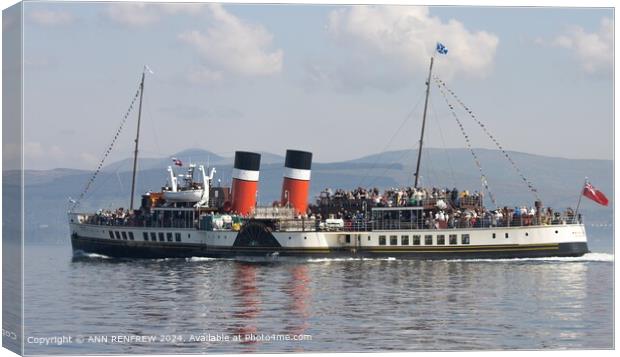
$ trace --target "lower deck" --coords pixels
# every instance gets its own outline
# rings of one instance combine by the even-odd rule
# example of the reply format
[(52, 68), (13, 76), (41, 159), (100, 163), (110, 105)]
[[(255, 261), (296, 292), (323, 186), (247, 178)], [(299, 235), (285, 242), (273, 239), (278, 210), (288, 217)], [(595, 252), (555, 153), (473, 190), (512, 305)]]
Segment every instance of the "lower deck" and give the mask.
[(336, 256), (365, 257), (382, 256), (430, 259), (479, 258), (502, 258), (582, 255), (588, 252), (585, 229), (582, 224), (572, 224), (541, 226), (473, 228), (469, 229), (374, 231), (367, 232), (287, 231), (274, 232), (259, 222), (249, 222), (239, 231), (205, 231), (193, 229), (153, 228), (90, 225), (79, 223), (71, 223), (72, 249), (118, 257), (142, 257), (146, 258), (203, 256), (210, 257), (255, 256)]

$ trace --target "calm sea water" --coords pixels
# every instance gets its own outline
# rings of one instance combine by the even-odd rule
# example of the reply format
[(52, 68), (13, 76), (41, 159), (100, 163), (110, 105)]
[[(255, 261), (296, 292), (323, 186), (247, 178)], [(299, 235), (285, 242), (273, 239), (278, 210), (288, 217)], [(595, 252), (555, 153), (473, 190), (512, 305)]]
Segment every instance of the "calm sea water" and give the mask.
[[(162, 354), (236, 352), (255, 352), (425, 350), (613, 348), (613, 263), (612, 232), (590, 233), (592, 253), (580, 258), (561, 258), (489, 261), (438, 261), (315, 259), (262, 262), (207, 259), (118, 260), (92, 255), (74, 259), (69, 246), (27, 246), (25, 284), (25, 333), (28, 339), (24, 349), (27, 354), (62, 354), (139, 353)], [(65, 336), (64, 342), (52, 338)]]

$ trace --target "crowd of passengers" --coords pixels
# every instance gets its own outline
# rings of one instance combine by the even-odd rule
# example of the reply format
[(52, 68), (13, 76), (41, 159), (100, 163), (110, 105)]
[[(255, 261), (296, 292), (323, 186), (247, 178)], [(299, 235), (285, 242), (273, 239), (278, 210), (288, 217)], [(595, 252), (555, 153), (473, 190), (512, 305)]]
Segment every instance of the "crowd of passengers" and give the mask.
[(139, 209), (132, 212), (130, 210), (122, 208), (118, 208), (114, 210), (100, 209), (96, 214), (88, 216), (85, 223), (99, 225), (122, 226), (157, 226), (161, 227), (165, 224), (172, 226), (189, 228), (188, 226), (193, 224), (186, 219), (178, 214), (171, 214), (165, 217), (162, 215), (155, 215), (146, 211), (146, 212)]
[[(555, 212), (550, 208), (545, 208), (539, 203), (537, 208), (524, 206), (511, 208), (505, 207), (492, 210), (486, 209), (483, 205), (483, 194), (477, 191), (472, 194), (466, 190), (431, 188), (416, 188), (412, 187), (387, 189), (382, 194), (378, 188), (367, 189), (359, 187), (353, 190), (345, 190), (339, 189), (335, 191), (328, 188), (323, 191), (317, 201), (317, 205), (312, 207), (313, 212), (317, 219), (322, 219), (321, 214), (344, 220), (347, 227), (355, 228), (360, 226), (375, 225), (413, 225), (412, 229), (429, 229), (509, 226), (520, 226), (554, 224), (560, 224), (572, 221), (576, 218), (572, 209), (568, 208), (564, 213)], [(424, 206), (425, 210), (415, 213), (421, 216), (392, 218), (386, 213), (385, 217), (366, 217), (373, 207), (410, 207), (413, 206)]]
[[(371, 225), (412, 225), (410, 229), (432, 229), (481, 227), (542, 225), (547, 224), (560, 224), (572, 221), (576, 218), (580, 222), (582, 217), (575, 217), (573, 211), (570, 207), (562, 214), (549, 208), (543, 208), (540, 203), (534, 207), (519, 207), (490, 210), (483, 207), (483, 195), (477, 191), (472, 194), (466, 191), (432, 188), (392, 188), (380, 193), (378, 188), (367, 189), (359, 187), (353, 190), (332, 190), (328, 188), (321, 193), (316, 206), (311, 206), (306, 218), (319, 222), (329, 218), (343, 219), (346, 228), (366, 229)], [(123, 208), (112, 210), (100, 210), (94, 215), (88, 216), (86, 223), (101, 225), (150, 225), (149, 216), (140, 210), (130, 211)], [(370, 217), (371, 207), (407, 207), (410, 206), (422, 206), (426, 208), (413, 213), (414, 217), (394, 217), (387, 215)], [(184, 219), (180, 217), (170, 217), (174, 224), (181, 224)]]
[[(365, 217), (371, 213), (357, 211), (353, 212), (341, 211), (330, 216), (336, 219), (343, 219), (346, 229), (353, 229), (366, 230), (370, 228), (381, 229), (394, 229), (398, 228), (409, 229), (430, 229), (495, 227), (545, 225), (571, 223), (576, 219), (581, 222), (581, 217), (575, 217), (573, 209), (569, 208), (563, 213), (555, 212), (550, 208), (537, 210), (533, 207), (528, 208), (524, 206), (511, 208), (506, 207), (499, 209), (491, 210), (481, 207), (464, 210), (443, 206), (432, 209), (409, 212), (405, 215), (398, 215), (398, 211), (376, 212), (370, 217)], [(317, 219), (321, 220), (321, 214), (316, 214)]]
[(98, 210), (95, 215), (88, 216), (86, 223), (92, 224), (103, 225), (125, 225), (131, 220), (133, 215), (129, 213), (129, 211), (121, 207), (114, 210), (102, 209)]
[(332, 201), (369, 201), (375, 205), (381, 207), (408, 206), (420, 206), (429, 201), (434, 200), (441, 200), (457, 207), (466, 202), (469, 205), (479, 205), (482, 201), (482, 194), (478, 192), (470, 193), (468, 190), (460, 191), (455, 188), (451, 189), (447, 188), (443, 189), (437, 188), (416, 188), (412, 187), (400, 188), (391, 188), (381, 193), (377, 187), (370, 189), (359, 187), (353, 190), (348, 190), (338, 189), (334, 191), (330, 188), (325, 189), (321, 194), (319, 200), (323, 204)]

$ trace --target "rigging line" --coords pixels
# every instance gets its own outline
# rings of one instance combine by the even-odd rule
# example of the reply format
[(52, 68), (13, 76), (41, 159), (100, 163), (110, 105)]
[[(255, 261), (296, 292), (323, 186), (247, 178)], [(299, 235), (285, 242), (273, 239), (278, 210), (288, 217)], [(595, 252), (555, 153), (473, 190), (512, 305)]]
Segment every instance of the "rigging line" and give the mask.
[(87, 182), (83, 190), (80, 194), (77, 200), (74, 201), (72, 206), (69, 210), (72, 212), (78, 207), (81, 201), (92, 185), (103, 167), (105, 161), (111, 152), (130, 114), (139, 95), (141, 89), (139, 85), (137, 90), (132, 99), (128, 109), (123, 116), (117, 129), (116, 133), (113, 138), (110, 144), (104, 152), (103, 156), (98, 165), (96, 169), (90, 178)]
[(534, 187), (530, 180), (527, 179), (510, 155), (508, 153), (492, 134), (490, 133), (484, 124), (480, 121), (469, 107), (464, 104), (454, 91), (453, 91), (439, 78), (436, 75), (434, 78), (437, 85), (445, 88), (450, 94), (461, 106), (477, 124), (481, 127), (483, 131), (503, 154), (528, 188), (532, 193), (535, 196), (536, 200), (540, 200), (540, 198), (537, 191)]
[[(394, 163), (387, 165), (387, 166), (381, 173), (380, 175), (375, 175), (373, 179), (369, 184), (369, 187), (372, 187), (378, 179), (384, 177), (388, 170), (396, 169), (393, 166)], [(401, 163), (407, 154), (412, 153), (417, 147), (417, 143), (414, 143), (412, 146), (407, 149), (403, 150), (403, 152), (398, 158), (395, 163)], [(407, 178), (404, 182), (408, 182), (409, 177), (407, 174)], [(424, 159), (428, 161), (428, 155), (426, 155)], [(416, 104), (419, 105), (419, 102)], [(412, 111), (416, 109), (414, 107), (414, 109)], [(413, 183), (411, 186), (413, 187)]]
[(444, 152), (446, 155), (450, 172), (451, 180), (452, 178), (453, 187), (456, 187), (456, 178), (455, 178), (453, 166), (451, 162), (451, 158), (449, 153), (446, 147), (445, 139), (441, 127), (440, 122), (436, 114), (434, 106), (431, 97), (430, 100), (431, 112), (432, 112), (436, 122), (439, 130), (440, 136), (444, 150)]
[[(384, 177), (385, 173), (389, 170), (396, 169), (393, 166), (394, 163), (387, 165), (387, 166), (381, 174), (379, 175), (374, 176), (373, 180), (369, 183), (369, 187), (372, 187), (376, 181), (380, 178)], [(402, 160), (410, 151), (414, 149), (414, 147), (409, 148), (411, 149), (405, 150), (403, 152), (398, 159), (397, 162), (402, 162)]]
[(405, 117), (398, 128), (391, 137), (388, 142), (379, 155), (378, 155), (370, 169), (367, 168), (364, 175), (362, 177), (357, 186), (362, 188), (362, 184), (368, 176), (369, 172), (373, 170), (379, 162), (380, 158), (384, 155), (386, 150), (388, 149), (392, 142), (400, 131), (404, 126), (409, 119), (411, 118), (413, 113), (417, 108), (421, 101), (423, 97), (421, 95), (417, 102), (409, 113)]
[(481, 175), (481, 181), (484, 187), (488, 193), (491, 200), (493, 204), (496, 208), (498, 207), (493, 194), (488, 186), (488, 182), (484, 173), (479, 159), (477, 155), (473, 149), (469, 138), (462, 123), (455, 112), (454, 107), (450, 102), (443, 88), (439, 84), (438, 87), (446, 103), (450, 109), (452, 115), (456, 121), (466, 142), (468, 148)]
[[(105, 186), (115, 175), (118, 177), (121, 170), (131, 162), (127, 161), (124, 165), (121, 161), (121, 164), (117, 166), (115, 171), (108, 171), (102, 170), (99, 175), (103, 174), (105, 176), (100, 176), (101, 178), (99, 181), (98, 185), (94, 187), (84, 196), (84, 200), (87, 200), (91, 198), (98, 192), (105, 187)], [(125, 189), (120, 182), (120, 176), (119, 178), (119, 183), (122, 188), (121, 192)]]

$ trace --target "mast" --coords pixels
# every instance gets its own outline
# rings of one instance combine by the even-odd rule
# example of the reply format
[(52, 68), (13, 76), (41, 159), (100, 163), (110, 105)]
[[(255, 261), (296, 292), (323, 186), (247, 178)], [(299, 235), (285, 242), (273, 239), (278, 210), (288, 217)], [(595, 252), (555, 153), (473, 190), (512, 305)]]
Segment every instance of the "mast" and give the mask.
[(144, 83), (145, 77), (146, 67), (145, 65), (142, 75), (140, 86), (140, 96), (138, 116), (137, 125), (137, 129), (135, 141), (134, 159), (133, 164), (132, 182), (130, 202), (130, 211), (132, 211), (134, 206), (134, 201), (135, 185), (137, 165), (138, 153), (139, 142), (140, 126), (141, 118), (142, 104), (144, 88)]
[(421, 158), (423, 143), (423, 139), (424, 135), (427, 110), (429, 95), (430, 92), (431, 74), (433, 66), (434, 56), (431, 56), (430, 63), (428, 79), (426, 83), (427, 87), (426, 91), (426, 95), (423, 116), (420, 140), (419, 143), (419, 148), (416, 167), (415, 176), (414, 188), (418, 188), (419, 174)]

